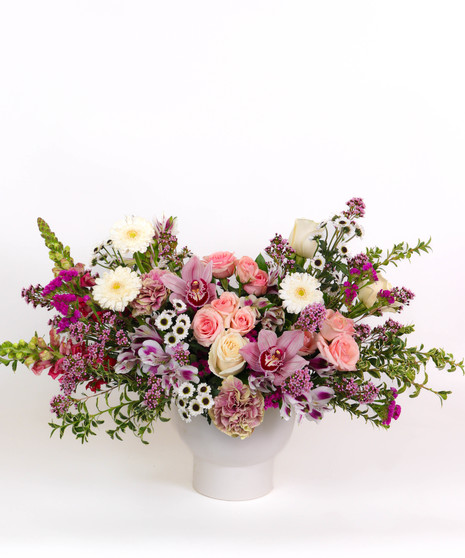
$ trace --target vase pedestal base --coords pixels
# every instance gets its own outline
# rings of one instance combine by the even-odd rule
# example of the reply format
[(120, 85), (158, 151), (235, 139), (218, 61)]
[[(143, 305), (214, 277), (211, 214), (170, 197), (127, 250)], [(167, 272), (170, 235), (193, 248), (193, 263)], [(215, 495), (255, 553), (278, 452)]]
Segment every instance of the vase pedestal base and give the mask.
[(269, 493), (273, 487), (273, 459), (257, 464), (245, 466), (225, 466), (199, 459), (198, 457), (194, 457), (193, 480), (193, 486), (196, 491), (203, 495), (217, 499), (231, 501), (240, 501), (249, 500), (261, 497)]

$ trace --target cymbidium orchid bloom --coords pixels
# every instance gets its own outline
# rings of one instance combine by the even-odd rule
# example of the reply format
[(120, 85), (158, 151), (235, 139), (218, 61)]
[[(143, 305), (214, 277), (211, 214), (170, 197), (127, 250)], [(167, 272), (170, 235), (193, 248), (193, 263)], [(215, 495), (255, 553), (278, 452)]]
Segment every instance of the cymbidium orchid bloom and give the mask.
[(286, 331), (278, 338), (275, 332), (268, 330), (261, 330), (256, 343), (250, 343), (241, 349), (240, 352), (253, 372), (252, 377), (256, 378), (258, 382), (252, 382), (258, 387), (264, 387), (262, 380), (268, 380), (275, 386), (280, 386), (288, 376), (300, 368), (304, 367), (308, 363), (305, 359), (297, 354), (304, 343), (304, 332), (299, 330), (290, 331)]
[(171, 273), (167, 273), (162, 276), (161, 280), (166, 287), (171, 290), (170, 300), (180, 299), (192, 307), (197, 309), (202, 307), (216, 297), (216, 287), (212, 282), (212, 261), (205, 264), (200, 261), (198, 257), (193, 256), (183, 268), (181, 273), (181, 277)]

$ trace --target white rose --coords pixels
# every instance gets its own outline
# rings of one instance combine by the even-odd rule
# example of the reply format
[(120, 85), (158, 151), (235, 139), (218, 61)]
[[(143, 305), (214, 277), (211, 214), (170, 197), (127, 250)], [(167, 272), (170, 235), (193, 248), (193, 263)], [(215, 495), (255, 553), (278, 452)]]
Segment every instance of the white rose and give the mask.
[(210, 369), (214, 374), (222, 378), (237, 374), (244, 369), (246, 363), (239, 350), (245, 346), (249, 341), (238, 333), (232, 330), (228, 330), (220, 334), (215, 340), (210, 348), (208, 361)]
[(317, 242), (313, 240), (313, 236), (322, 232), (317, 223), (311, 220), (303, 219), (296, 219), (289, 238), (289, 242), (291, 246), (299, 256), (306, 258), (313, 258), (317, 248)]
[[(361, 302), (368, 308), (373, 307), (376, 303), (378, 299), (378, 293), (382, 290), (387, 290), (391, 291), (393, 287), (389, 281), (379, 274), (378, 275), (378, 281), (366, 286), (362, 287), (358, 292), (358, 297)], [(384, 311), (391, 312), (395, 312), (395, 308), (401, 305), (397, 301), (391, 305), (379, 308)]]

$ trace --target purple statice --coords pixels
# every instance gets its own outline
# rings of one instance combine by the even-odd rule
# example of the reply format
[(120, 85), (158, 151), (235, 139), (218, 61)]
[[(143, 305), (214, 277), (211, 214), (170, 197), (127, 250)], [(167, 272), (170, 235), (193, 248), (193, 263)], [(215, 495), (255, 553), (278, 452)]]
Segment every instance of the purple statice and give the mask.
[(345, 304), (349, 307), (353, 302), (357, 295), (358, 287), (355, 283), (352, 283), (346, 280), (343, 284), (344, 288)]
[(359, 391), (357, 395), (358, 401), (362, 404), (370, 404), (374, 402), (377, 398), (379, 394), (379, 389), (371, 382), (367, 382), (359, 387)]
[(265, 251), (279, 268), (285, 273), (291, 272), (295, 266), (295, 250), (290, 245), (287, 239), (278, 234), (276, 234), (270, 241), (270, 245), (264, 249)]
[(290, 395), (295, 399), (299, 399), (302, 395), (310, 391), (313, 387), (313, 383), (311, 380), (310, 372), (308, 368), (302, 368), (293, 373), (291, 376), (286, 379), (282, 387), (282, 391)]
[(360, 253), (349, 259), (347, 263), (348, 263), (349, 268), (355, 268), (359, 270), (361, 270), (365, 264), (370, 263), (369, 259), (367, 255), (363, 253)]
[(282, 394), (280, 389), (278, 388), (276, 391), (269, 393), (262, 394), (264, 395), (264, 408), (265, 410), (269, 408), (278, 408), (280, 402), (282, 398)]
[(391, 291), (389, 290), (385, 290), (381, 289), (378, 293), (377, 295), (378, 299), (383, 300), (384, 300), (386, 305), (390, 305), (394, 304), (396, 300)]
[(382, 423), (384, 425), (389, 426), (392, 420), (397, 420), (401, 413), (401, 406), (395, 403), (395, 401), (398, 395), (398, 392), (396, 388), (391, 388), (392, 395), (393, 399), (390, 402), (387, 411), (387, 415), (385, 419)]
[(365, 214), (366, 207), (363, 199), (358, 197), (354, 197), (349, 200), (346, 204), (350, 209), (343, 211), (343, 215), (347, 218), (350, 219), (363, 218)]
[(314, 303), (305, 307), (301, 312), (298, 319), (295, 323), (295, 327), (302, 330), (312, 332), (312, 333), (317, 331), (326, 318), (327, 311), (323, 303)]
[(152, 410), (156, 410), (156, 409), (164, 395), (164, 391), (162, 385), (162, 380), (153, 373), (147, 379), (148, 388), (144, 396), (144, 402), (147, 407)]
[(70, 303), (77, 301), (77, 296), (73, 294), (67, 293), (62, 294), (57, 294), (53, 296), (51, 303), (54, 308), (63, 315), (67, 316), (70, 308)]
[(355, 276), (359, 279), (366, 278), (373, 282), (378, 281), (378, 276), (372, 264), (369, 260), (366, 254), (361, 253), (348, 260), (349, 275)]
[(367, 324), (357, 324), (354, 326), (355, 332), (354, 338), (359, 341), (363, 341), (367, 339), (370, 336), (371, 332), (371, 327)]
[(56, 290), (62, 287), (64, 284), (69, 282), (79, 275), (78, 271), (75, 269), (71, 269), (65, 270), (60, 271), (57, 277), (56, 277), (45, 286), (43, 290), (43, 296), (47, 296)]
[(55, 414), (59, 418), (63, 416), (68, 410), (72, 403), (72, 400), (68, 397), (61, 395), (57, 395), (52, 398), (50, 404), (50, 408), (51, 412)]
[(403, 305), (409, 305), (410, 301), (415, 297), (414, 293), (410, 290), (404, 287), (398, 288), (400, 287), (394, 287), (391, 292), (393, 296), (394, 296), (396, 301)]

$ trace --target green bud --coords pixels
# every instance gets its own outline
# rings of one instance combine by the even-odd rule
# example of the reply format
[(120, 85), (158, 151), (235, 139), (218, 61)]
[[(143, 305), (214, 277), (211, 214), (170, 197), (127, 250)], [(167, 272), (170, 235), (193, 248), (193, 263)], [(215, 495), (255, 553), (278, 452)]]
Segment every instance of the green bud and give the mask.
[(35, 359), (31, 356), (30, 356), (26, 358), (25, 362), (26, 366), (30, 367), (35, 363)]
[(21, 360), (25, 357), (24, 353), (20, 352), (17, 352), (15, 356), (15, 357), (17, 360)]
[(45, 361), (50, 360), (52, 357), (53, 356), (51, 352), (47, 350), (44, 350), (39, 353), (40, 360)]
[(46, 342), (45, 341), (42, 337), (39, 337), (38, 340), (37, 344), (40, 349), (46, 349), (48, 347)]
[(72, 266), (72, 264), (67, 259), (63, 258), (60, 262), (62, 268), (66, 270), (70, 269)]

